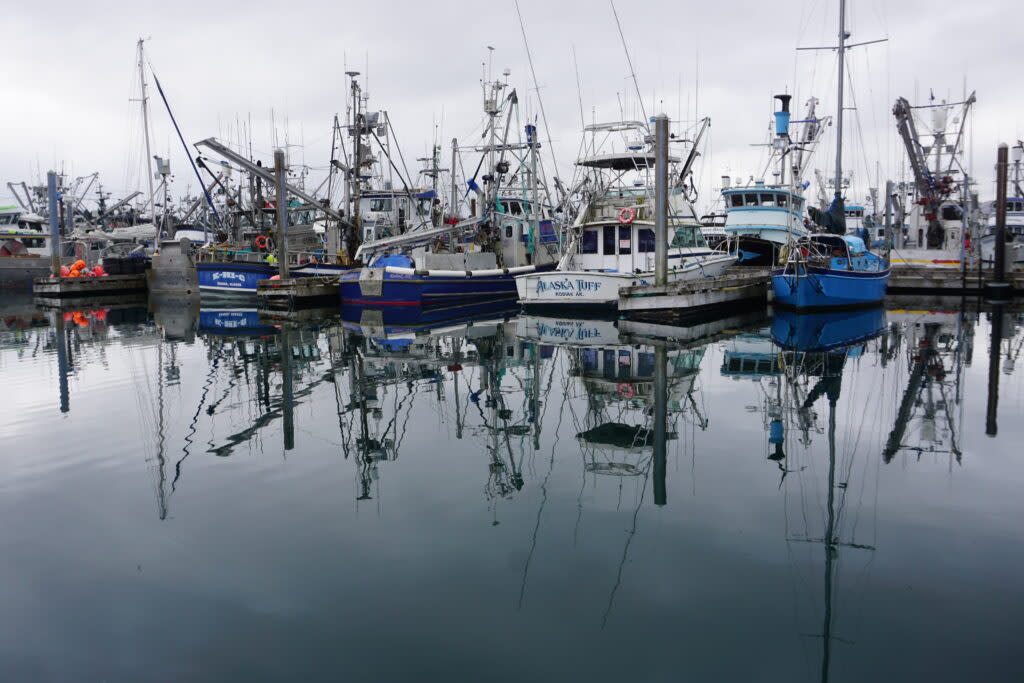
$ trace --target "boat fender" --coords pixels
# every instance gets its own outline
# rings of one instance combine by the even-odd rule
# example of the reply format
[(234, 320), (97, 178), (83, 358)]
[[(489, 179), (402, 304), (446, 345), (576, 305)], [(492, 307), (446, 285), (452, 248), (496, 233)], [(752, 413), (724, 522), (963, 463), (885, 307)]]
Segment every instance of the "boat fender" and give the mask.
[(619, 213), (618, 218), (619, 223), (624, 224), (628, 224), (632, 223), (635, 219), (636, 214), (632, 208), (627, 207), (622, 209)]

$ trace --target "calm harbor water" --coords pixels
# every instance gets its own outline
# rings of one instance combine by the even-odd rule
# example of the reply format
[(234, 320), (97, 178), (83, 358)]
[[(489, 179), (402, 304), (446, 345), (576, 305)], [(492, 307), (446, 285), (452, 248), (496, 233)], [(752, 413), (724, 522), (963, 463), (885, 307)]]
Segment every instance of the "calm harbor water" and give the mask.
[[(245, 307), (210, 307), (174, 300), (52, 312), (12, 299), (0, 311), (0, 376), (6, 397), (0, 454), (0, 678), (11, 681), (454, 680), (726, 681), (1023, 680), (1020, 621), (1023, 610), (1024, 379), (1017, 363), (1024, 340), (1024, 316), (960, 300), (893, 301), (886, 310), (837, 316), (743, 315), (684, 328), (518, 315), (504, 306), (483, 306), (442, 316), (392, 321), (373, 311), (344, 311), (344, 318), (277, 327)], [(1002, 334), (991, 357), (994, 320)]]

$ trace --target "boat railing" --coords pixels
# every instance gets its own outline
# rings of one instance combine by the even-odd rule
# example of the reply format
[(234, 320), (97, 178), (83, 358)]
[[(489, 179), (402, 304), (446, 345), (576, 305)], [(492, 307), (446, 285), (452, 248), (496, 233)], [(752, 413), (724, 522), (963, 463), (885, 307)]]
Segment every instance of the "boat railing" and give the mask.
[[(276, 263), (276, 254), (272, 252), (256, 252), (229, 247), (209, 247), (198, 250), (195, 260), (200, 263)], [(313, 263), (331, 263), (335, 261), (322, 249), (316, 250), (294, 251), (288, 251), (288, 261), (290, 265), (303, 265)]]

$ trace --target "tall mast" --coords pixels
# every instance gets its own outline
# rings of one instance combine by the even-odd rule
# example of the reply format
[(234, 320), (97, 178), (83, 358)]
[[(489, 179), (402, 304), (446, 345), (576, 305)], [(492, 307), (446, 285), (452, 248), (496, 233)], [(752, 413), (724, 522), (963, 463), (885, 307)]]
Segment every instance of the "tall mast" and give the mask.
[(144, 39), (140, 38), (137, 44), (139, 77), (141, 86), (141, 103), (146, 154), (145, 165), (150, 208), (153, 226), (155, 226), (156, 220), (155, 197), (153, 183), (153, 173), (150, 166), (152, 158), (148, 117), (148, 105), (147, 86), (145, 77), (144, 58)]
[(836, 119), (837, 143), (835, 177), (835, 197), (841, 197), (842, 187), (842, 161), (844, 98), (845, 56), (847, 34), (845, 24), (845, 0), (840, 0), (839, 7), (838, 77), (838, 89)]

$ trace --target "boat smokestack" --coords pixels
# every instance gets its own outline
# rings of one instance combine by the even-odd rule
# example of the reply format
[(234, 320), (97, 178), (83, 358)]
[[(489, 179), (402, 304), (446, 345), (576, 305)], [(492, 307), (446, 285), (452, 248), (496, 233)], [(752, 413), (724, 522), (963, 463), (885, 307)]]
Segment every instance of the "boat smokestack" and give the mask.
[(781, 105), (781, 110), (774, 113), (775, 119), (776, 134), (780, 137), (788, 137), (790, 120), (791, 116), (789, 108), (789, 103), (793, 96), (786, 94), (776, 95), (775, 99), (779, 100)]

